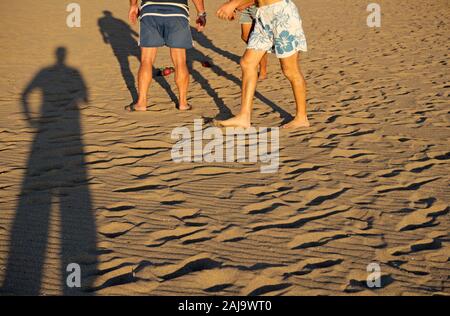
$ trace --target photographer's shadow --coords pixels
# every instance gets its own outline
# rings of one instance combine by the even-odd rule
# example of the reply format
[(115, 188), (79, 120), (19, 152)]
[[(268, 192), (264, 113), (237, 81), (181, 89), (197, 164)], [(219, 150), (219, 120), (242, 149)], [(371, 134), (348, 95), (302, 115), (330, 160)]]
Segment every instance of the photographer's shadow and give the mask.
[[(44, 283), (50, 283), (59, 278), (59, 287), (65, 295), (80, 294), (80, 289), (68, 287), (66, 283), (67, 267), (70, 263), (80, 264), (82, 273), (81, 284), (82, 288), (90, 288), (90, 284), (86, 276), (96, 271), (96, 227), (88, 181), (80, 117), (80, 104), (88, 102), (88, 89), (79, 71), (66, 65), (65, 61), (67, 52), (65, 48), (61, 47), (56, 50), (56, 64), (40, 70), (23, 91), (22, 100), (24, 114), (30, 124), (36, 131), (31, 147), (14, 220), (12, 225), (6, 270), (1, 292), (25, 295), (41, 295), (44, 272), (51, 278)], [(29, 95), (37, 90), (42, 96), (39, 116), (34, 117), (29, 108)], [(52, 226), (53, 234), (60, 234), (57, 238), (59, 246), (49, 240), (50, 222), (52, 217), (56, 226)], [(50, 266), (44, 264), (49, 255), (52, 259)], [(48, 270), (60, 265), (60, 272)], [(60, 257), (54, 262), (57, 253)]]

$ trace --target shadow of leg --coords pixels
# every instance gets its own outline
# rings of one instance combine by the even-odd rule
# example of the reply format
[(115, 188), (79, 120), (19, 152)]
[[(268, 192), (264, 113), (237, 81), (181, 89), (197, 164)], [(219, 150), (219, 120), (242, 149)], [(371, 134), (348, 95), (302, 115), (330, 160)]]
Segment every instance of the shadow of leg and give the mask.
[[(28, 167), (27, 172), (23, 181), (22, 187), (14, 221), (12, 226), (9, 251), (4, 282), (2, 288), (2, 292), (23, 295), (40, 295), (43, 268), (47, 247), (49, 219), (52, 201), (52, 188), (42, 189), (42, 183), (44, 182), (40, 177), (36, 167), (41, 158), (39, 154), (39, 149), (40, 139), (39, 138), (34, 141), (33, 149), (28, 161)], [(40, 191), (35, 190), (41, 187)]]
[(117, 57), (120, 67), (122, 75), (123, 78), (131, 95), (134, 104), (138, 99), (138, 91), (137, 93), (135, 78), (130, 68), (130, 66), (128, 56), (122, 55), (118, 55), (115, 57)]

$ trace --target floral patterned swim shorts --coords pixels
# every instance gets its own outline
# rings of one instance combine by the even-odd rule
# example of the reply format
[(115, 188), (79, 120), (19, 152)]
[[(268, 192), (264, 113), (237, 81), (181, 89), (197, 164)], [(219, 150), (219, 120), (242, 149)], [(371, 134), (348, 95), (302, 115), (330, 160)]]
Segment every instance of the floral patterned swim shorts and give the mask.
[(270, 5), (259, 7), (256, 14), (256, 19), (254, 29), (250, 36), (247, 49), (262, 50), (275, 53), (278, 58), (286, 58), (298, 51), (307, 51), (307, 47), (306, 38), (302, 26), (302, 22), (296, 5), (290, 0), (283, 0)]

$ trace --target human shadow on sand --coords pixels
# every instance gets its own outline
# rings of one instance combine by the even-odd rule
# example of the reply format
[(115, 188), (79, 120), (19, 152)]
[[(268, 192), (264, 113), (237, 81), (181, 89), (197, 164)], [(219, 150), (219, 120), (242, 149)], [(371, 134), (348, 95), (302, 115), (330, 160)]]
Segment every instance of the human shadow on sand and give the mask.
[[(80, 105), (88, 103), (88, 90), (80, 72), (66, 65), (65, 61), (67, 52), (65, 48), (61, 47), (56, 50), (56, 63), (39, 71), (22, 92), (22, 102), (24, 115), (28, 122), (35, 130), (23, 180), (11, 232), (9, 249), (4, 281), (0, 292), (8, 294), (33, 295), (42, 294), (42, 284), (54, 282), (56, 276), (57, 284), (51, 284), (51, 287), (59, 288), (64, 295), (85, 294), (84, 289), (91, 287), (87, 276), (96, 272), (96, 226), (92, 206), (92, 200), (89, 188), (80, 118)], [(71, 262), (81, 266), (81, 289), (67, 287), (66, 279), (71, 274), (65, 270)], [(41, 102), (38, 114), (33, 114), (30, 108), (29, 95), (36, 92), (41, 92)], [(54, 256), (59, 255), (59, 262), (54, 266), (44, 264), (48, 255)], [(56, 233), (60, 245), (56, 246), (49, 238), (51, 217), (54, 224), (51, 229), (53, 237)], [(43, 280), (44, 271), (53, 278)]]
[[(126, 22), (113, 16), (112, 12), (108, 11), (103, 11), (103, 16), (98, 19), (99, 30), (103, 38), (105, 44), (109, 44), (119, 64), (123, 79), (132, 97), (132, 101), (130, 104), (137, 102), (138, 94), (136, 87), (136, 81), (133, 73), (130, 67), (129, 58), (136, 58), (140, 63), (141, 55), (137, 39), (139, 36)], [(166, 91), (173, 102), (177, 103), (177, 97), (171, 88), (169, 83), (162, 77), (156, 75), (156, 69), (153, 67), (153, 79)]]

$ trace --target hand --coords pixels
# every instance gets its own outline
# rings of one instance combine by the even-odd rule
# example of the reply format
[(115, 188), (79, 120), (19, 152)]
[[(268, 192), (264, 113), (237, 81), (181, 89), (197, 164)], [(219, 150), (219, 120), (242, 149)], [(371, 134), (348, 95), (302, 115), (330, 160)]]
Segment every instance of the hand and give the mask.
[(196, 22), (196, 28), (198, 32), (202, 32), (204, 29), (206, 25), (206, 13), (205, 12), (201, 14), (199, 14), (197, 19)]
[(131, 5), (129, 11), (129, 19), (130, 23), (134, 25), (137, 22), (139, 14), (139, 9), (138, 5)]
[(236, 6), (230, 2), (223, 4), (218, 10), (216, 14), (220, 19), (229, 20), (234, 20), (236, 13), (235, 14)]

